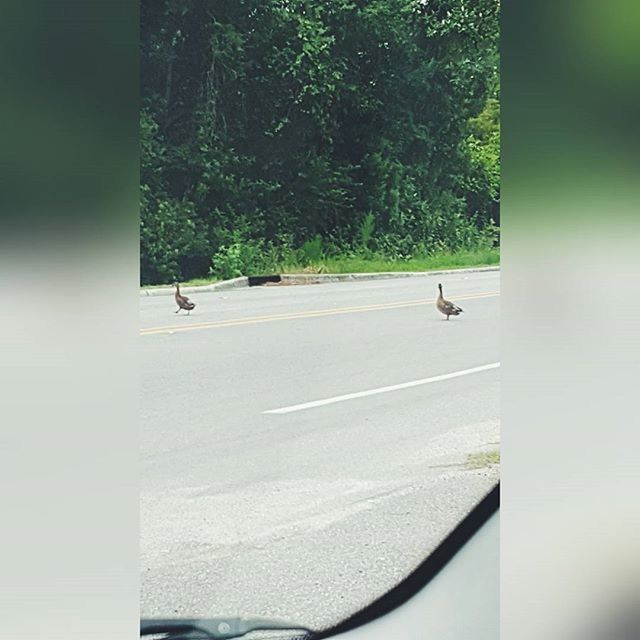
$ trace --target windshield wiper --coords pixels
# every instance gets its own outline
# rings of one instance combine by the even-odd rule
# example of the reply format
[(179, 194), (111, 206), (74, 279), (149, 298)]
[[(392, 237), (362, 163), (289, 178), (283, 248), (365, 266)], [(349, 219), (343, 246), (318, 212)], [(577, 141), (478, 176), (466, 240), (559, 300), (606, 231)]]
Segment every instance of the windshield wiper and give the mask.
[(185, 618), (165, 619), (142, 619), (140, 623), (140, 635), (166, 634), (166, 640), (201, 640), (227, 640), (240, 637), (253, 631), (284, 630), (311, 632), (312, 631), (305, 626), (267, 618), (252, 617), (232, 618), (215, 617), (215, 618), (189, 619)]

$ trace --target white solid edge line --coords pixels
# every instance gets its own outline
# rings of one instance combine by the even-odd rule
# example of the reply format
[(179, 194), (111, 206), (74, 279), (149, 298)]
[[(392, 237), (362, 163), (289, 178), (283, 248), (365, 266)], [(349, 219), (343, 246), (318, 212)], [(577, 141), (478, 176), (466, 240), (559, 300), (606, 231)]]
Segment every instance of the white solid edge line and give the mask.
[(353, 393), (337, 396), (330, 398), (309, 402), (282, 408), (264, 411), (263, 414), (285, 414), (340, 402), (404, 389), (472, 374), (500, 367), (500, 362), (488, 364), (455, 372), (384, 387)]

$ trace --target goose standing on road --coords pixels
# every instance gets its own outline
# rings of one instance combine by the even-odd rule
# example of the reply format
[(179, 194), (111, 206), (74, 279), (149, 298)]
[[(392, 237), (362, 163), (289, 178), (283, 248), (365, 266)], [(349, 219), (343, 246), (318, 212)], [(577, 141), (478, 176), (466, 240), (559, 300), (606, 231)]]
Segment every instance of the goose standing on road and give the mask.
[(446, 315), (447, 321), (451, 315), (456, 316), (463, 312), (461, 308), (451, 302), (443, 298), (442, 284), (438, 284), (439, 294), (436, 303), (437, 308), (442, 314)]
[(175, 282), (176, 287), (175, 298), (178, 308), (175, 312), (176, 314), (182, 309), (187, 310), (190, 316), (190, 311), (194, 309), (196, 305), (188, 299), (189, 298), (180, 294), (179, 283)]

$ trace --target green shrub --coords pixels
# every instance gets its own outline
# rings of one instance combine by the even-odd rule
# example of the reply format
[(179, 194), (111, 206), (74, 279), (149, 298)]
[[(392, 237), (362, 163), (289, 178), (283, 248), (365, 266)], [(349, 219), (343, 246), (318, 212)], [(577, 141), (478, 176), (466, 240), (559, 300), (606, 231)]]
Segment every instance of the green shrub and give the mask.
[(264, 262), (263, 251), (264, 243), (260, 240), (242, 239), (238, 233), (233, 242), (227, 245), (221, 246), (213, 256), (210, 274), (224, 279), (229, 279), (242, 276), (255, 275), (259, 273)]
[(371, 253), (371, 244), (375, 228), (375, 216), (371, 211), (365, 215), (360, 224), (358, 230), (360, 247), (365, 254), (370, 255)]
[(299, 254), (301, 263), (306, 266), (312, 263), (316, 263), (321, 261), (323, 256), (323, 238), (319, 235), (315, 235), (314, 238), (305, 242), (300, 249)]
[(195, 214), (193, 204), (187, 201), (178, 202), (163, 198), (155, 199), (150, 196), (148, 189), (144, 184), (141, 188), (140, 248), (140, 267), (142, 284), (169, 283), (176, 279), (188, 279), (201, 274), (203, 265), (207, 263), (210, 250), (206, 230)]

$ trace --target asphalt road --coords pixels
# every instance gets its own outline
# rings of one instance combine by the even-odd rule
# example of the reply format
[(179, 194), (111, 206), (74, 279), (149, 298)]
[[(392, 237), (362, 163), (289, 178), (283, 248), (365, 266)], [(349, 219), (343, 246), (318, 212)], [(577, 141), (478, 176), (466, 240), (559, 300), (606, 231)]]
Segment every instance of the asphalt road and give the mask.
[[(198, 305), (192, 315), (176, 314), (172, 296), (141, 298), (142, 425), (141, 432), (141, 611), (143, 616), (265, 615), (294, 620), (319, 629), (347, 616), (388, 590), (413, 569), (498, 480), (499, 469), (493, 465), (474, 469), (467, 464), (470, 454), (499, 449), (499, 272), (486, 272), (425, 277), (301, 286), (276, 286), (189, 295)], [(438, 281), (443, 283), (445, 296), (463, 307), (464, 314), (447, 322), (434, 308)]]

